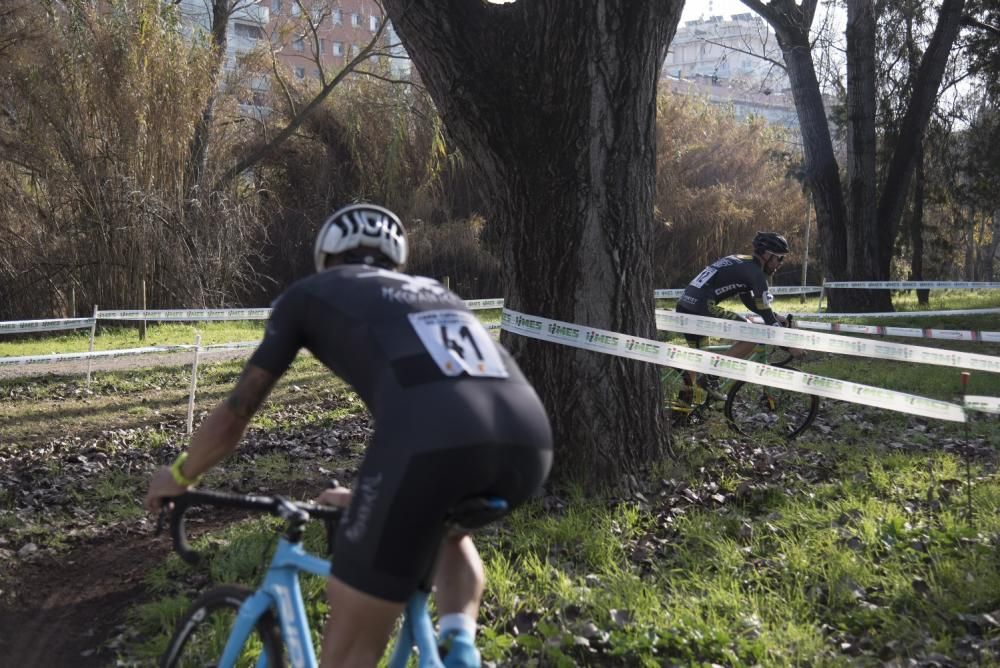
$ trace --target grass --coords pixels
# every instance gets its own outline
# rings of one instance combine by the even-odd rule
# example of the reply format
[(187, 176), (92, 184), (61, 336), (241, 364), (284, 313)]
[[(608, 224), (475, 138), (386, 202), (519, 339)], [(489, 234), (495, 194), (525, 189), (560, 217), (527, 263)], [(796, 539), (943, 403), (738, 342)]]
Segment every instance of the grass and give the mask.
[[(654, 463), (639, 497), (602, 497), (583, 490), (567, 490), (519, 509), (498, 526), (477, 535), (490, 583), (481, 613), (480, 647), (485, 659), (502, 666), (709, 666), (854, 666), (947, 655), (957, 664), (1000, 665), (1000, 484), (996, 475), (997, 417), (976, 414), (966, 427), (836, 402), (824, 402), (819, 423), (792, 446), (748, 443), (734, 438), (719, 417), (679, 433), (677, 459)], [(0, 529), (13, 548), (30, 541), (55, 552), (69, 548), (74, 531), (136, 525), (139, 499), (152, 468), (183, 449), (188, 370), (176, 368), (94, 374), (93, 394), (82, 393), (82, 377), (2, 380), (5, 399), (0, 405), (0, 461), (14, 457), (32, 473), (32, 486), (13, 484), (0, 490)], [(364, 452), (368, 417), (357, 397), (310, 358), (298, 359), (255, 420), (239, 454), (211, 473), (206, 484), (249, 491), (288, 491), (302, 499), (333, 477), (351, 474)], [(176, 620), (207, 583), (236, 582), (257, 586), (275, 539), (275, 523), (261, 520), (234, 521), (224, 526), (204, 513), (191, 526), (214, 526), (194, 543), (206, 559), (193, 569), (172, 555), (150, 571), (146, 583), (156, 600), (132, 608), (128, 623), (137, 632), (119, 660), (124, 665), (148, 665), (163, 648)], [(958, 392), (957, 370), (859, 358), (816, 356), (803, 365), (812, 372), (951, 401)], [(201, 365), (196, 415), (200, 418), (227, 393), (241, 371), (242, 361)], [(315, 639), (327, 612), (321, 579), (305, 577), (302, 582)], [(74, 512), (55, 501), (39, 515), (15, 513), (28, 492), (71, 499)], [(972, 372), (969, 393), (999, 396), (1000, 381), (995, 374)], [(922, 340), (916, 343), (997, 355), (997, 345)], [(960, 318), (946, 328), (997, 329), (995, 317)], [(253, 339), (219, 322), (216, 341)], [(961, 448), (968, 440), (977, 446), (968, 481)], [(321, 528), (310, 526), (306, 544), (316, 553), (322, 550)], [(126, 337), (111, 348), (139, 345)], [(180, 327), (175, 343), (192, 332)], [(973, 516), (965, 515), (970, 491)], [(801, 310), (794, 296), (788, 310)]]
[[(191, 323), (149, 323), (145, 340), (141, 340), (137, 326), (128, 324), (99, 324), (95, 338), (95, 350), (110, 350), (162, 345), (190, 345), (194, 343), (196, 334), (200, 332), (202, 345), (259, 340), (263, 333), (264, 321), (230, 321)], [(90, 330), (84, 329), (59, 334), (43, 333), (0, 339), (0, 356), (27, 356), (88, 351)]]
[[(983, 617), (1000, 607), (1000, 513), (1000, 486), (994, 476), (974, 483), (974, 522), (962, 518), (962, 501), (950, 481), (960, 473), (960, 462), (950, 455), (880, 457), (843, 447), (826, 451), (841, 474), (828, 483), (787, 489), (783, 493), (739, 499), (719, 509), (688, 506), (683, 514), (670, 514), (671, 500), (645, 507), (631, 502), (608, 502), (575, 492), (556, 507), (536, 503), (516, 512), (497, 530), (478, 537), (490, 585), (481, 616), (480, 646), (484, 659), (504, 665), (610, 665), (633, 666), (689, 665), (852, 665), (861, 657), (875, 664), (896, 657), (955, 653), (962, 643), (997, 637)], [(248, 522), (201, 541), (212, 581), (256, 584), (274, 529), (262, 522)], [(142, 658), (154, 657), (183, 607), (185, 581), (193, 572), (172, 558), (148, 580), (166, 598), (134, 612), (144, 642), (133, 650)], [(321, 583), (308, 577), (305, 588), (314, 630), (320, 627), (325, 611)], [(321, 548), (317, 529), (308, 535), (313, 551)]]

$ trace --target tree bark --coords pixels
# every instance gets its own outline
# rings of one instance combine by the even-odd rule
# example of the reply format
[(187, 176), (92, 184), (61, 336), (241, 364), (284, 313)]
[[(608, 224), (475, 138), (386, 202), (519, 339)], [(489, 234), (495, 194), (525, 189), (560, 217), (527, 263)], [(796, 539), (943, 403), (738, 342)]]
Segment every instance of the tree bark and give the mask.
[[(681, 2), (540, 0), (492, 6), (475, 0), (388, 0), (387, 11), (441, 113), (447, 133), (479, 173), (485, 200), (492, 202), (491, 221), (499, 241), (506, 306), (525, 313), (654, 339), (652, 283), (655, 99), (657, 78), (680, 15)], [(656, 365), (504, 334), (504, 339), (547, 406), (557, 441), (554, 480), (613, 485), (662, 456), (666, 450)]]
[[(846, 96), (847, 114), (847, 172), (848, 176), (847, 199), (848, 220), (846, 241), (848, 250), (847, 275), (872, 280), (886, 280), (889, 276), (888, 267), (883, 274), (879, 262), (879, 228), (876, 216), (877, 200), (876, 175), (876, 127), (875, 24), (873, 0), (847, 0), (846, 52), (847, 78)], [(864, 311), (892, 311), (891, 292), (884, 290), (853, 290), (851, 295), (844, 291), (843, 297), (850, 299), (852, 308)]]
[(196, 126), (190, 143), (188, 167), (186, 176), (185, 191), (187, 197), (193, 199), (197, 191), (202, 185), (208, 161), (211, 130), (214, 122), (214, 112), (218, 93), (218, 89), (224, 69), (228, 43), (228, 24), (233, 8), (229, 0), (212, 0), (212, 20), (210, 31), (215, 61), (211, 88), (200, 118)]
[[(913, 201), (913, 208), (910, 226), (911, 250), (912, 255), (911, 262), (911, 280), (920, 281), (924, 279), (923, 270), (923, 236), (924, 208), (926, 177), (924, 161), (924, 149), (921, 144), (916, 157), (916, 170)], [(917, 289), (918, 304), (929, 305), (929, 289)]]

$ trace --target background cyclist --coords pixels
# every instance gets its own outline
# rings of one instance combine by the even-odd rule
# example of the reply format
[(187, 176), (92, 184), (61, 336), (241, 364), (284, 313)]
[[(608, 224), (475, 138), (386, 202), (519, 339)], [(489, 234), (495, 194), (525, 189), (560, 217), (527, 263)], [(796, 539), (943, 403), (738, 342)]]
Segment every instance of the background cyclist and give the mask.
[(320, 230), (314, 251), (317, 274), (298, 281), (276, 300), (264, 337), (228, 398), (217, 406), (196, 431), (187, 452), (152, 477), (146, 499), (147, 509), (157, 511), (163, 498), (179, 494), (235, 449), (252, 416), (303, 347), (356, 390), (375, 418), (375, 434), (361, 465), (353, 494), (344, 488), (325, 490), (319, 500), (349, 506), (340, 525), (327, 592), (331, 608), (321, 647), (322, 666), (374, 666), (384, 650), (394, 623), (441, 545), (435, 574), (436, 602), (442, 633), (451, 645), (445, 665), (479, 665), (473, 641), (484, 580), (482, 563), (468, 535), (445, 535), (445, 512), (461, 499), (487, 494), (504, 497), (513, 508), (535, 494), (547, 476), (552, 460), (551, 427), (540, 400), (508, 353), (495, 342), (459, 298), (432, 279), (397, 272), (407, 257), (407, 239), (399, 218), (385, 208), (364, 204), (345, 207), (331, 215)]
[[(785, 318), (774, 313), (771, 307), (773, 297), (769, 291), (768, 278), (774, 274), (790, 251), (786, 237), (774, 232), (757, 232), (752, 242), (753, 255), (730, 255), (719, 259), (707, 266), (691, 281), (678, 301), (675, 310), (682, 313), (745, 321), (743, 316), (719, 306), (719, 302), (738, 295), (746, 308), (757, 314), (769, 325), (784, 325)], [(746, 358), (751, 355), (756, 344), (752, 342), (737, 341), (725, 353), (733, 357)], [(680, 395), (681, 400), (691, 403), (694, 397), (695, 372), (686, 372), (685, 377), (685, 386)], [(690, 346), (700, 348), (707, 337), (703, 335), (684, 334)], [(803, 355), (800, 349), (789, 348), (790, 353), (797, 358)], [(705, 386), (704, 378), (699, 384)]]

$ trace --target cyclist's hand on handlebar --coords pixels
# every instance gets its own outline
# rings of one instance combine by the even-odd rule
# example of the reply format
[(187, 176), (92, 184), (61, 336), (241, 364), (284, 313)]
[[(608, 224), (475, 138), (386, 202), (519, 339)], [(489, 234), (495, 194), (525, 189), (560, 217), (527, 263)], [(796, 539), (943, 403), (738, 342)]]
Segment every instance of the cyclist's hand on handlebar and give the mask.
[(352, 497), (352, 491), (344, 486), (338, 486), (326, 489), (314, 500), (316, 504), (345, 508), (349, 505)]
[(173, 497), (184, 493), (187, 488), (177, 484), (174, 480), (169, 466), (162, 466), (153, 476), (150, 482), (149, 487), (144, 500), (144, 507), (149, 511), (154, 513), (160, 511), (164, 497)]

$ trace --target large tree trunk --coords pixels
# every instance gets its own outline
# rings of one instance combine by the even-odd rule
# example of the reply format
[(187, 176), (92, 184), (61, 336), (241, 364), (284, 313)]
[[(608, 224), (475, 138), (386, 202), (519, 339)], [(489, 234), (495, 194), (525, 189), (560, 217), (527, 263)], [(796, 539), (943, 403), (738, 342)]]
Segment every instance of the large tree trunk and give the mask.
[[(875, 18), (871, 0), (847, 0), (847, 96), (847, 208), (848, 212), (847, 239), (848, 256), (847, 275), (868, 280), (887, 280), (889, 271), (881, 272), (879, 262), (876, 173), (876, 135)], [(875, 290), (842, 290), (842, 297), (850, 300), (852, 308), (862, 311), (892, 311), (890, 291)]]
[[(652, 284), (655, 95), (659, 69), (679, 18), (681, 2), (539, 0), (494, 6), (474, 0), (387, 0), (388, 13), (440, 111), (450, 137), (479, 172), (486, 201), (492, 202), (491, 221), (499, 241), (506, 305), (517, 311), (654, 339)], [(665, 443), (658, 387), (658, 369), (654, 365), (505, 334), (505, 340), (548, 408), (557, 442), (554, 479), (612, 484), (663, 455)]]

